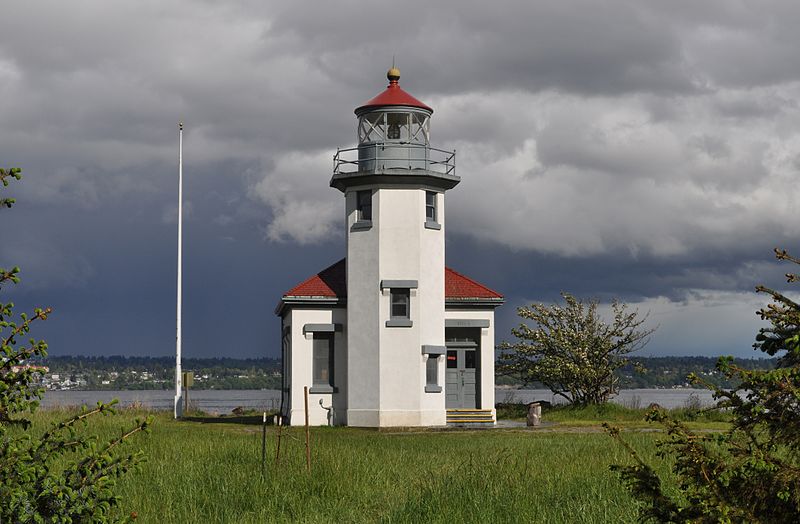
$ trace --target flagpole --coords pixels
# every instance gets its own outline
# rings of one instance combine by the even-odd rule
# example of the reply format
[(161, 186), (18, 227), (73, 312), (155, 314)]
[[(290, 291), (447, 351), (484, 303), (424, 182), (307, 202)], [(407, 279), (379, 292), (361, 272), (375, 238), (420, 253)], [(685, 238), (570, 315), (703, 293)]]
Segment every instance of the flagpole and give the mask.
[(179, 123), (179, 159), (178, 182), (178, 205), (177, 270), (177, 285), (176, 336), (176, 358), (174, 412), (175, 419), (183, 417), (182, 388), (181, 350), (182, 290), (182, 184), (183, 174), (182, 153), (183, 131), (183, 123)]

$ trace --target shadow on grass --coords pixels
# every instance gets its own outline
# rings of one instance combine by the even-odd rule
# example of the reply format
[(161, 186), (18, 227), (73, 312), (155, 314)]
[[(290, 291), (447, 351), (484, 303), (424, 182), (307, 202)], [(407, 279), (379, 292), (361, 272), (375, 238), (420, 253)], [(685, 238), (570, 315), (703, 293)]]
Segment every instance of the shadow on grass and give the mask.
[[(184, 416), (181, 421), (209, 424), (217, 424), (221, 423), (230, 424), (253, 425), (261, 426), (264, 415), (233, 415), (229, 416), (225, 415), (209, 415), (199, 414), (201, 415)], [(267, 418), (267, 425), (273, 425), (274, 421), (272, 416), (268, 415)]]

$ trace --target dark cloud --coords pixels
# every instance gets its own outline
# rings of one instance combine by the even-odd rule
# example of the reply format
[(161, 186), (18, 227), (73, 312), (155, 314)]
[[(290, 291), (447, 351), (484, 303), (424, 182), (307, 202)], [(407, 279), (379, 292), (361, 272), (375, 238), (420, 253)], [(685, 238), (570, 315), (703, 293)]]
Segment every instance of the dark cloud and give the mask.
[(434, 107), (433, 145), (458, 151), (458, 172), (464, 179), (447, 197), (448, 263), (507, 294), (509, 303), (498, 315), (498, 334), (515, 323), (514, 307), (531, 300), (553, 301), (562, 289), (608, 301), (616, 297), (643, 305), (662, 320), (655, 351), (715, 353), (750, 345), (753, 284), (766, 281), (778, 286), (782, 270), (769, 261), (771, 247), (795, 245), (800, 232), (794, 188), (800, 159), (797, 6), (790, 2), (740, 3), (679, 1), (654, 5), (622, 0), (609, 2), (486, 2), (375, 4), (340, 2), (308, 7), (298, 3), (140, 2), (134, 5), (18, 3), (5, 7), (0, 27), (0, 163), (23, 166), (26, 180), (12, 189), (20, 205), (5, 212), (0, 263), (23, 265), (25, 281), (12, 292), (20, 305), (53, 304), (58, 311), (43, 329), (55, 353), (171, 354), (174, 342), (177, 121), (185, 120), (186, 227), (185, 346), (191, 356), (277, 354), (278, 328), (271, 311), (282, 292), (344, 254), (342, 194), (328, 187), (333, 152), (356, 142), (353, 108), (381, 91), (393, 55), (402, 71), (401, 85)]

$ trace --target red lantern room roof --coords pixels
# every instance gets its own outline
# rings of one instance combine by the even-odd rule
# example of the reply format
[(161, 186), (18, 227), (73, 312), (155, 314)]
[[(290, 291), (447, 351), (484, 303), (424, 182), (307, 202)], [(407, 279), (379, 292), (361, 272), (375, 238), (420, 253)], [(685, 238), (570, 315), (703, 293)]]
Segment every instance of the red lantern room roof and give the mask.
[(400, 71), (394, 67), (388, 71), (387, 76), (389, 83), (386, 90), (364, 104), (355, 109), (357, 115), (369, 109), (384, 106), (407, 106), (420, 108), (432, 112), (434, 110), (402, 89), (399, 85)]

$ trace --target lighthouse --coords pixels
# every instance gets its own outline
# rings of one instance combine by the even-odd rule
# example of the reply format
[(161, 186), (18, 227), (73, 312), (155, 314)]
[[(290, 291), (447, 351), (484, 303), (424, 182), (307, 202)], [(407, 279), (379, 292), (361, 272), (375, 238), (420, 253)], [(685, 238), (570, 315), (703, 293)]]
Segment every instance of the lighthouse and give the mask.
[[(444, 395), (408, 395), (403, 392), (425, 390), (427, 360), (438, 360), (445, 352), (444, 336), (445, 192), (460, 183), (455, 171), (455, 154), (433, 149), (430, 144), (430, 126), (433, 110), (403, 90), (399, 85), (400, 71), (393, 67), (388, 73), (389, 86), (381, 93), (356, 109), (358, 136), (358, 148), (338, 152), (330, 184), (344, 193), (347, 235), (348, 346), (348, 376), (364, 377), (356, 386), (351, 384), (348, 393), (348, 420), (353, 425), (376, 426), (401, 426), (445, 424)], [(443, 367), (437, 364), (429, 371), (438, 375), (436, 383), (443, 384)], [(347, 160), (347, 153), (358, 153), (355, 162)]]
[(399, 87), (400, 71), (394, 67), (387, 72), (388, 85), (381, 93), (355, 109), (358, 142), (355, 147), (337, 150), (330, 185), (342, 193), (348, 256), (285, 293), (276, 311), (283, 322), (284, 393), (282, 411), (293, 425), (300, 410), (305, 409), (298, 395), (306, 383), (315, 397), (308, 407), (318, 422), (368, 427), (413, 426), (441, 426), (450, 423), (494, 424), (494, 309), (504, 301), (500, 294), (445, 266), (446, 193), (461, 182), (455, 170), (455, 153), (431, 146), (431, 124), (433, 109)]

